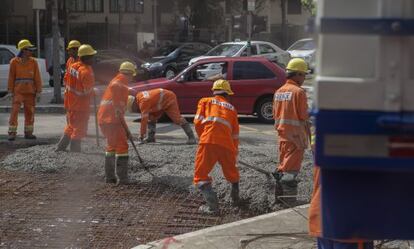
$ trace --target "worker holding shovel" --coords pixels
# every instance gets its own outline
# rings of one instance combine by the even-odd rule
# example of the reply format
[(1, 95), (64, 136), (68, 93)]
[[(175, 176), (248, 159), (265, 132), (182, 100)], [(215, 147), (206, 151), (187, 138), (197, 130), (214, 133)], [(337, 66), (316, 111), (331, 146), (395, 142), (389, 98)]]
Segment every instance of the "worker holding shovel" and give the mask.
[(128, 135), (124, 127), (125, 123), (124, 116), (127, 106), (131, 107), (134, 100), (132, 96), (128, 97), (129, 93), (128, 83), (130, 82), (136, 74), (136, 66), (130, 62), (123, 62), (120, 66), (118, 74), (112, 80), (104, 92), (100, 105), (98, 113), (98, 122), (101, 130), (107, 140), (107, 144), (105, 156), (105, 175), (106, 183), (128, 184), (128, 163), (129, 159), (128, 150)]

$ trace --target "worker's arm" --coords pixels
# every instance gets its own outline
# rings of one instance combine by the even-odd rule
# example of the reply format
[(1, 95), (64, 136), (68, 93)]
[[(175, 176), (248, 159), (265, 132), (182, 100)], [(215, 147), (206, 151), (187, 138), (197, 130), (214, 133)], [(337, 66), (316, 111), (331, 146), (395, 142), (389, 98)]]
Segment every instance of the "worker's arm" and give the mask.
[(197, 134), (199, 138), (202, 134), (204, 130), (204, 124), (202, 124), (202, 122), (205, 117), (205, 103), (204, 99), (201, 99), (198, 104), (197, 111), (194, 120), (194, 124)]
[(95, 94), (93, 92), (93, 88), (95, 80), (94, 75), (92, 70), (82, 70), (80, 73), (80, 79), (82, 83), (83, 91), (81, 98), (82, 97), (88, 97), (94, 96), (91, 94)]
[(297, 101), (298, 106), (298, 110), (299, 120), (303, 121), (307, 121), (309, 119), (308, 108), (306, 92), (303, 90), (302, 90), (298, 92), (298, 103)]
[(125, 113), (125, 110), (128, 98), (128, 88), (124, 85), (121, 83), (116, 83), (109, 86), (113, 89), (111, 89), (112, 93), (112, 102), (115, 112), (116, 115), (123, 117)]
[(16, 61), (13, 59), (12, 58), (10, 65), (9, 71), (8, 86), (8, 92), (13, 94), (15, 85), (16, 73)]
[(41, 78), (38, 64), (36, 60), (34, 60), (34, 78), (35, 90), (36, 94), (40, 94), (42, 90), (42, 82)]

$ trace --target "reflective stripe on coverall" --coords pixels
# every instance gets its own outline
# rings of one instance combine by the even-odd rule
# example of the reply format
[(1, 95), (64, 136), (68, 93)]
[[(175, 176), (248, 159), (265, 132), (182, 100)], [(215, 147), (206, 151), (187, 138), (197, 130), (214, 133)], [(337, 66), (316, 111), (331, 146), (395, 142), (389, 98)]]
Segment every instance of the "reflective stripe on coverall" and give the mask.
[(136, 100), (141, 112), (141, 124), (140, 133), (141, 137), (144, 137), (147, 131), (148, 120), (155, 122), (161, 117), (164, 111), (168, 116), (175, 124), (180, 125), (186, 123), (186, 120), (181, 116), (176, 95), (171, 91), (162, 88), (158, 88), (152, 90), (139, 92), (136, 96)]
[(80, 61), (72, 64), (69, 70), (69, 75), (66, 88), (67, 91), (65, 103), (65, 107), (67, 111), (67, 124), (64, 133), (72, 139), (75, 140), (79, 140), (86, 136), (90, 111), (90, 99), (93, 93), (94, 75), (92, 67), (83, 63)]
[(69, 75), (70, 68), (73, 64), (80, 61), (79, 58), (75, 59), (74, 57), (69, 57), (66, 63), (66, 69), (64, 77), (65, 90), (64, 93), (64, 105), (67, 110), (67, 92), (68, 92), (66, 88), (68, 80), (70, 73)]
[(114, 153), (118, 156), (128, 156), (128, 149), (127, 136), (120, 120), (121, 119), (125, 122), (124, 116), (129, 93), (128, 86), (128, 79), (123, 74), (119, 74), (114, 78), (113, 78), (104, 93), (101, 102), (98, 112), (98, 122), (101, 130), (107, 140), (106, 154), (110, 155)]
[(273, 114), (275, 121), (275, 128), (278, 132), (279, 148), (279, 163), (278, 170), (284, 172), (291, 172), (298, 173), (301, 167), (304, 151), (308, 144), (307, 136), (305, 126), (308, 119), (307, 109), (308, 109), (306, 93), (295, 81), (288, 79), (285, 84), (276, 91), (274, 97), (273, 110)]
[(238, 152), (239, 136), (239, 127), (237, 113), (236, 109), (223, 96), (214, 96), (216, 97), (204, 98), (199, 101), (196, 115), (194, 119), (195, 128), (199, 138), (199, 145), (196, 153), (194, 178), (193, 181), (195, 185), (200, 186), (207, 183), (211, 183), (212, 179), (209, 174), (218, 160), (220, 164), (224, 175), (227, 181), (234, 183), (239, 182), (239, 171), (236, 165), (236, 160)]
[(42, 89), (42, 83), (38, 66), (37, 61), (31, 57), (24, 63), (20, 57), (15, 57), (10, 62), (8, 85), (8, 91), (13, 93), (12, 108), (9, 120), (9, 134), (14, 134), (17, 132), (18, 120), (18, 115), (21, 104), (24, 106), (25, 124), (25, 134), (32, 134), (33, 130), (35, 107), (35, 98), (36, 94), (40, 94)]

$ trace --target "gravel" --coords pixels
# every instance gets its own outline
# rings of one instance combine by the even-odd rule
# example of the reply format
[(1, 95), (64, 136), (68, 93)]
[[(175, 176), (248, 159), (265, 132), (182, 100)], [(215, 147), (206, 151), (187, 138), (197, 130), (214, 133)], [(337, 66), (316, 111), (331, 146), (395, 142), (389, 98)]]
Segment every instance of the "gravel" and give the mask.
[[(129, 151), (130, 159), (130, 178), (140, 182), (162, 184), (194, 193), (198, 193), (192, 183), (194, 164), (194, 159), (197, 146), (180, 143), (166, 136), (158, 139), (156, 144), (137, 145), (141, 156), (155, 177), (146, 172), (140, 164), (131, 146)], [(83, 153), (54, 152), (55, 145), (51, 144), (45, 145), (40, 145), (19, 149), (15, 152), (5, 157), (0, 166), (9, 170), (19, 170), (29, 172), (51, 173), (64, 172), (70, 174), (81, 174), (86, 172), (98, 175), (104, 179), (104, 148), (96, 146), (93, 139), (88, 139), (82, 143)], [(239, 167), (241, 177), (240, 182), (240, 192), (241, 198), (247, 200), (248, 207), (252, 212), (263, 213), (281, 208), (274, 204), (274, 196), (275, 180), (263, 174), (241, 165)], [(278, 159), (275, 143), (264, 138), (247, 137), (241, 140), (239, 151), (239, 160), (260, 167), (269, 172), (274, 171)], [(300, 181), (298, 189), (298, 196), (301, 201), (308, 202), (312, 191), (312, 154), (307, 150), (299, 177)], [(218, 164), (211, 173), (213, 180), (213, 186), (219, 197), (227, 206), (230, 202), (230, 190), (231, 186), (223, 177), (220, 166)]]

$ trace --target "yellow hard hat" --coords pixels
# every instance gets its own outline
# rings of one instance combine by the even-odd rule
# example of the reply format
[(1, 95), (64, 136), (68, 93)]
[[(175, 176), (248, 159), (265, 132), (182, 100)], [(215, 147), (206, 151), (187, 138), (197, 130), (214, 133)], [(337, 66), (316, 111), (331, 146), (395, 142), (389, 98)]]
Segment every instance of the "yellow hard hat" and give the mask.
[(308, 66), (306, 62), (303, 59), (299, 58), (294, 58), (290, 60), (286, 68), (287, 71), (297, 72), (308, 73)]
[(132, 73), (133, 76), (136, 76), (137, 72), (137, 68), (136, 65), (128, 61), (123, 62), (120, 66), (119, 71), (123, 73)]
[(134, 96), (130, 95), (128, 96), (127, 105), (127, 111), (130, 112), (137, 112), (137, 107), (136, 98)]
[(79, 57), (95, 55), (97, 52), (98, 51), (94, 50), (92, 46), (88, 44), (84, 44), (80, 46), (78, 50), (78, 55)]
[(81, 44), (78, 40), (72, 40), (68, 43), (67, 50), (68, 50), (72, 48), (78, 48), (82, 45)]
[(20, 40), (17, 46), (18, 50), (21, 50), (27, 48), (34, 48), (34, 45), (32, 44), (31, 43), (29, 40), (25, 39), (21, 40)]
[(212, 89), (214, 91), (223, 91), (227, 93), (228, 95), (232, 95), (234, 94), (232, 90), (231, 89), (230, 84), (227, 80), (219, 79), (214, 82)]

